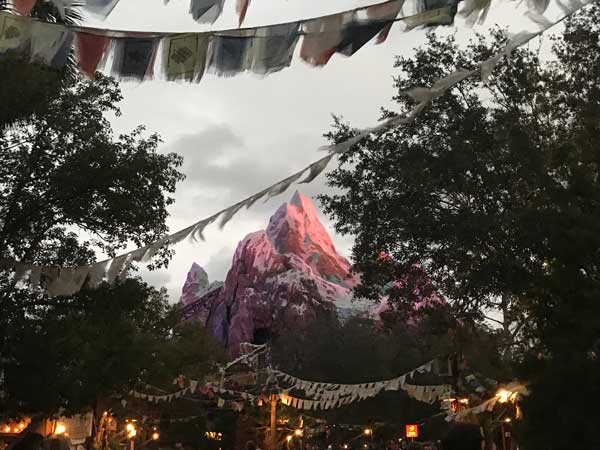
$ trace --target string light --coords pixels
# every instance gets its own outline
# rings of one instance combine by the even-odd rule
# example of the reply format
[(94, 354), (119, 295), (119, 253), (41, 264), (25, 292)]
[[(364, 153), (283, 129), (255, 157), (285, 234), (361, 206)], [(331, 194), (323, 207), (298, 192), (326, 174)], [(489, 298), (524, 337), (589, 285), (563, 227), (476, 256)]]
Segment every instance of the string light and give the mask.
[(54, 434), (56, 435), (60, 435), (65, 433), (66, 431), (66, 426), (62, 423), (58, 422), (56, 425)]

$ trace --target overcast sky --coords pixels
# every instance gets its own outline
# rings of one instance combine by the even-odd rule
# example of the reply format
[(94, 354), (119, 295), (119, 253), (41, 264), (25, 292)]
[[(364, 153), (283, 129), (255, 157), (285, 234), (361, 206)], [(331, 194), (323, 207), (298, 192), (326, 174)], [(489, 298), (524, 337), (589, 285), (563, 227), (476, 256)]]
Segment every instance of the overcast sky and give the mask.
[[(361, 127), (376, 124), (381, 106), (391, 107), (393, 65), (394, 55), (410, 55), (413, 48), (424, 41), (425, 30), (400, 33), (397, 25), (386, 42), (378, 46), (369, 43), (350, 59), (336, 54), (325, 68), (311, 68), (296, 56), (290, 68), (264, 78), (244, 74), (231, 78), (219, 78), (208, 73), (199, 84), (174, 83), (157, 80), (141, 83), (123, 83), (122, 116), (111, 121), (116, 132), (129, 132), (138, 124), (145, 124), (149, 131), (157, 132), (163, 137), (162, 152), (175, 152), (185, 157), (183, 171), (188, 178), (178, 186), (175, 205), (171, 206), (168, 224), (172, 231), (182, 228), (254, 193), (321, 157), (318, 147), (326, 143), (322, 135), (332, 123), (331, 114), (341, 115), (354, 126)], [(270, 215), (293, 194), (293, 189), (283, 195), (239, 213), (222, 231), (215, 224), (205, 231), (207, 242), (179, 244), (168, 270), (144, 272), (144, 279), (158, 287), (166, 286), (173, 301), (177, 301), (189, 267), (195, 261), (206, 269), (211, 280), (224, 279), (237, 243), (249, 233), (266, 227)], [(195, 23), (188, 13), (189, 0), (173, 0), (166, 6), (159, 0), (122, 0), (105, 23), (89, 20), (90, 25), (133, 30), (178, 31), (203, 31), (210, 28)], [(296, 20), (344, 10), (377, 2), (365, 0), (252, 0), (244, 26), (251, 26)], [(492, 11), (486, 24), (501, 23), (517, 33), (530, 23), (515, 19), (516, 2), (506, 1)], [(236, 27), (235, 0), (226, 0), (224, 15), (209, 29), (223, 29)], [(340, 253), (349, 257), (352, 238), (336, 235), (328, 218), (321, 217)], [(323, 175), (310, 185), (302, 185), (301, 191), (311, 197), (327, 191)], [(458, 19), (454, 27), (439, 29), (440, 34), (458, 31), (461, 41), (474, 34)]]

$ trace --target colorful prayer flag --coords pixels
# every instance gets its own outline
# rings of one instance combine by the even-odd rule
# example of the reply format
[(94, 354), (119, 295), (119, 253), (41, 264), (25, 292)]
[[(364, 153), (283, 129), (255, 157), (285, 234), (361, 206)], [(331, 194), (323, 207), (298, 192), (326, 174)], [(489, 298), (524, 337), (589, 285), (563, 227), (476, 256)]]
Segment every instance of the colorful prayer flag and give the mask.
[(165, 75), (168, 80), (184, 79), (190, 81), (199, 81), (202, 77), (205, 69), (208, 46), (208, 35), (189, 34), (167, 38), (164, 43), (164, 71)]
[(95, 34), (80, 32), (76, 32), (76, 47), (79, 67), (83, 74), (91, 78), (95, 73), (100, 62), (104, 56), (109, 42), (108, 37), (104, 35)]
[(153, 38), (129, 38), (120, 38), (116, 40), (113, 68), (113, 73), (120, 78), (140, 80), (151, 78), (153, 74), (153, 65), (158, 41)]

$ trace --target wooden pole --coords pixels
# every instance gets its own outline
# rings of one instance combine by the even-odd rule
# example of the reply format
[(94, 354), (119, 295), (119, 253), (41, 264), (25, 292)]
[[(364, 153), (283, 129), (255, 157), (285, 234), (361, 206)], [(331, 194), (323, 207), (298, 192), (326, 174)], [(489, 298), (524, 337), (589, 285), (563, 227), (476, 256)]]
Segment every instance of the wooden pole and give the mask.
[(270, 399), (270, 427), (269, 446), (269, 450), (276, 450), (277, 445), (276, 432), (276, 427), (277, 413), (276, 409), (277, 401), (277, 396), (272, 395)]

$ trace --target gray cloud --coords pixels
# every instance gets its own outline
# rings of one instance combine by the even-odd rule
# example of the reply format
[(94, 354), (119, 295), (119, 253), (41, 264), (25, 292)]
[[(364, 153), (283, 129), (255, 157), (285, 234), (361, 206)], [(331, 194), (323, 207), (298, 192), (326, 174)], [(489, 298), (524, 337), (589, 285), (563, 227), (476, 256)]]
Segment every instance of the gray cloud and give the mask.
[(227, 273), (231, 266), (233, 256), (235, 249), (228, 246), (222, 248), (215, 253), (208, 261), (205, 268), (209, 276), (209, 281), (216, 281), (214, 280), (224, 281)]
[[(158, 80), (139, 84), (123, 83), (122, 116), (111, 120), (116, 132), (127, 132), (140, 123), (159, 133), (165, 142), (160, 151), (175, 151), (185, 157), (183, 169), (188, 178), (178, 186), (175, 203), (170, 209), (169, 228), (176, 230), (209, 216), (308, 165), (323, 155), (316, 150), (326, 142), (322, 136), (331, 123), (331, 113), (342, 114), (354, 127), (372, 126), (378, 120), (380, 106), (394, 107), (390, 100), (394, 92), (392, 77), (394, 55), (409, 55), (426, 39), (423, 29), (402, 34), (395, 25), (386, 43), (378, 46), (367, 45), (349, 59), (336, 55), (323, 70), (308, 67), (296, 55), (290, 68), (263, 79), (246, 74), (231, 78), (220, 78), (207, 74), (199, 84), (174, 83)], [(167, 286), (173, 301), (178, 300), (187, 272), (194, 261), (206, 268), (211, 280), (224, 278), (236, 245), (246, 234), (266, 227), (269, 218), (279, 205), (291, 197), (294, 189), (265, 203), (259, 202), (250, 210), (242, 210), (222, 231), (215, 224), (206, 229), (206, 242), (180, 244), (175, 248), (176, 254), (168, 269), (142, 274), (151, 284)], [(184, 1), (168, 3), (131, 0), (121, 1), (107, 22), (90, 22), (91, 26), (139, 30), (203, 31), (207, 28), (192, 21)], [(288, 0), (273, 8), (270, 2), (252, 2), (245, 25), (252, 26), (306, 18), (373, 3), (373, 0), (331, 0), (327, 2), (312, 2), (305, 0)], [(510, 25), (511, 31), (520, 31), (522, 27), (514, 13), (514, 7), (499, 3), (493, 5), (488, 25), (496, 21)], [(348, 257), (353, 238), (334, 234), (330, 219), (321, 215), (321, 219), (330, 232), (339, 253)], [(329, 191), (323, 175), (312, 183), (295, 187), (310, 197)], [(237, 27), (233, 1), (227, 1), (225, 14), (215, 25), (215, 29)], [(461, 41), (473, 35), (473, 31), (485, 32), (485, 26), (469, 30), (459, 18), (456, 28), (439, 29), (440, 34), (457, 32)]]

